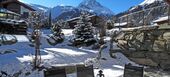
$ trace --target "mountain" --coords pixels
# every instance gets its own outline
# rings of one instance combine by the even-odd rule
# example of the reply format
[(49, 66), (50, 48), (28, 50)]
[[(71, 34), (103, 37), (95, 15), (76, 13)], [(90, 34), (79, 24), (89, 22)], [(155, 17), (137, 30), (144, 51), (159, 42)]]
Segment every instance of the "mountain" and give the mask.
[(37, 11), (40, 11), (47, 12), (50, 8), (40, 5), (34, 4), (29, 4), (29, 6), (30, 6)]
[(65, 20), (80, 16), (81, 12), (87, 12), (91, 15), (94, 14), (99, 16), (103, 16), (108, 18), (113, 16), (113, 12), (109, 9), (103, 6), (98, 2), (95, 0), (83, 0), (77, 7), (69, 6), (58, 5), (52, 8), (46, 7), (41, 5), (35, 4), (27, 4), (37, 11), (44, 12), (45, 12), (45, 15), (48, 16), (51, 11), (51, 14), (52, 20), (58, 20), (62, 19)]
[(76, 11), (76, 8), (71, 6), (58, 6), (54, 7), (49, 10), (48, 9), (48, 14), (50, 10), (51, 11), (52, 19), (54, 19), (60, 15), (66, 12), (74, 11), (72, 12)]
[(81, 10), (80, 10), (76, 8), (72, 9), (74, 10), (66, 11), (62, 13), (57, 17), (56, 16), (56, 20), (60, 20), (61, 19), (66, 20), (76, 17), (80, 16)]
[(140, 5), (148, 5), (153, 3), (157, 1), (164, 1), (162, 0), (146, 0), (139, 4)]
[(98, 2), (95, 0), (82, 0), (84, 1), (80, 3), (78, 7), (79, 9), (83, 10), (94, 13), (98, 15), (113, 15), (113, 12), (109, 9), (103, 6)]
[(103, 6), (98, 2), (95, 0), (83, 0), (77, 7), (69, 6), (57, 6), (53, 8), (51, 8), (51, 10), (48, 10), (48, 14), (49, 12), (50, 11), (51, 11), (52, 15), (52, 19), (56, 19), (58, 20), (63, 19), (65, 20), (79, 16), (82, 11), (89, 12), (90, 14), (94, 14), (102, 16), (112, 17), (110, 16), (113, 15), (113, 12), (109, 9)]

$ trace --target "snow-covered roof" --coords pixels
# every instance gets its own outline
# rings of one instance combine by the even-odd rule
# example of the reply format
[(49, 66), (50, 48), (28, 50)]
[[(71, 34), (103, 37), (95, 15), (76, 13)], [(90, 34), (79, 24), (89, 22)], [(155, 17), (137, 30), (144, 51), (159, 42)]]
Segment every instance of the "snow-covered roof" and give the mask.
[(117, 27), (120, 26), (121, 27), (127, 25), (127, 22), (124, 22), (120, 23), (116, 23), (113, 25)]
[(133, 31), (138, 29), (143, 30), (149, 30), (159, 28), (159, 26), (155, 25), (151, 25), (153, 26), (141, 26), (129, 28), (123, 28), (120, 30), (125, 31)]
[[(75, 20), (80, 19), (80, 17), (76, 17), (68, 20), (66, 20), (68, 21), (66, 22)], [(95, 16), (97, 15), (89, 15), (91, 16), (87, 16), (90, 18)]]
[(155, 23), (168, 20), (168, 16), (163, 16), (165, 17), (160, 17), (157, 19), (153, 21)]

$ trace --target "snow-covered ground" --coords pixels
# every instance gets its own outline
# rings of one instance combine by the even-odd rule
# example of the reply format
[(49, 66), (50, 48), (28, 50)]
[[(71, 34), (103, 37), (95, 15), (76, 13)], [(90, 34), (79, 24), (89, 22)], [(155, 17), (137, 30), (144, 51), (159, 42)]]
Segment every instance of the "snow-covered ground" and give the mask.
[[(66, 44), (69, 44), (69, 40), (72, 36), (72, 30), (67, 29), (63, 30), (63, 31), (65, 35), (65, 41), (62, 43), (55, 46), (51, 46), (46, 42), (47, 35), (51, 32), (47, 30), (43, 30), (43, 33), (41, 39), (41, 43), (42, 43), (41, 47), (41, 51), (42, 65), (47, 66), (45, 67), (64, 65), (72, 65), (82, 63), (89, 58), (94, 58), (97, 56), (98, 52), (98, 50), (91, 50), (91, 48), (89, 47), (84, 47), (78, 48), (69, 46)], [(17, 52), (5, 54), (0, 54), (0, 71), (2, 71), (7, 72), (10, 76), (17, 75), (16, 73), (20, 73), (19, 77), (43, 77), (43, 71), (39, 72), (36, 70), (28, 74), (29, 73), (27, 72), (32, 70), (31, 63), (33, 61), (34, 47), (30, 47), (29, 45), (30, 43), (26, 35), (14, 35), (17, 37), (18, 43), (11, 45), (0, 46), (0, 52), (2, 51), (9, 50), (13, 50)], [(123, 76), (124, 65), (130, 63), (135, 64), (131, 62), (125, 57), (125, 56), (120, 53), (116, 53), (117, 58), (115, 59), (111, 58), (109, 54), (109, 42), (110, 38), (108, 37), (105, 39), (107, 42), (106, 44), (107, 46), (108, 47), (103, 50), (102, 55), (103, 58), (106, 58), (106, 60), (101, 60), (100, 63), (99, 69), (95, 69), (94, 72), (95, 72), (94, 75), (96, 76), (98, 72), (98, 70), (102, 69), (105, 75), (105, 77), (119, 77)], [(72, 77), (72, 75), (68, 75), (68, 77)]]

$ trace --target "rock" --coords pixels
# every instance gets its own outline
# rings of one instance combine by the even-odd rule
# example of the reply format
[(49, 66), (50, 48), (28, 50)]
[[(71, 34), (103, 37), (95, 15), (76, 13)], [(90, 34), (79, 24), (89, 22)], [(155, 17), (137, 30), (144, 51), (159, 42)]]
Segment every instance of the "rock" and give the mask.
[(130, 60), (131, 60), (138, 64), (145, 65), (154, 66), (158, 66), (158, 64), (152, 60), (151, 59), (141, 58), (130, 58)]

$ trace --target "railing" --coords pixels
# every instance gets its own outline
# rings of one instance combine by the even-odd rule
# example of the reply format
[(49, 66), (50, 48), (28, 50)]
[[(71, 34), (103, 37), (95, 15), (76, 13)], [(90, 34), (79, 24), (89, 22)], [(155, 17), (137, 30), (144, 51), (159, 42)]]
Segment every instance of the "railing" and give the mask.
[[(153, 20), (157, 19), (157, 17), (168, 16), (168, 23), (170, 23), (169, 19), (170, 21), (170, 7), (168, 5), (164, 4), (162, 5), (146, 9), (144, 9), (140, 11), (129, 13), (120, 17), (117, 19), (117, 23), (127, 22), (127, 26), (142, 26), (151, 25)], [(131, 23), (134, 25), (129, 25), (129, 23)]]

